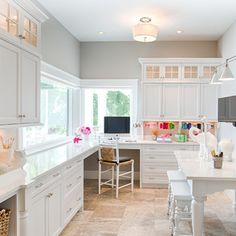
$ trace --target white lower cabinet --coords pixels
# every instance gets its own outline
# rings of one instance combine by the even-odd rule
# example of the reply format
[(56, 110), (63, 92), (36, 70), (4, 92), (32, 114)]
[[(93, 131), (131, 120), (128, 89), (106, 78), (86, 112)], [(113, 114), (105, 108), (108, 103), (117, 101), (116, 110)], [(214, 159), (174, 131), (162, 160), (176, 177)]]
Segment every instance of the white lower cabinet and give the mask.
[(159, 144), (155, 145), (143, 145), (142, 152), (142, 158), (141, 181), (142, 181), (141, 185), (144, 187), (166, 187), (168, 183), (167, 172), (169, 170), (177, 170), (178, 168), (177, 162), (174, 155), (174, 151), (177, 150), (186, 150), (193, 151), (195, 146), (196, 145), (187, 145), (181, 144), (177, 145), (167, 144)]
[(66, 164), (58, 170), (35, 181), (27, 192), (29, 201), (27, 204), (29, 209), (28, 224), (27, 236), (58, 236), (63, 229), (78, 211), (82, 208), (83, 204), (83, 160), (77, 159)]
[(60, 215), (61, 215), (60, 209), (61, 199), (61, 184), (59, 183), (55, 183), (52, 187), (47, 189), (41, 193), (33, 197), (32, 200), (29, 218), (29, 232), (33, 233), (33, 235), (38, 236), (43, 236), (43, 235), (47, 236), (51, 235), (54, 236), (59, 234), (61, 223)]

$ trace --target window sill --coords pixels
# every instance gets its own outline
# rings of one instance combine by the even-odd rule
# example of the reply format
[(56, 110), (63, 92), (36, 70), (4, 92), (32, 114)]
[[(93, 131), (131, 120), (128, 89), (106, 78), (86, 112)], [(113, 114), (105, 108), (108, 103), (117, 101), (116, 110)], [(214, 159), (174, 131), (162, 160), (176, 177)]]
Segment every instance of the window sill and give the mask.
[(44, 151), (52, 149), (58, 146), (64, 145), (64, 144), (72, 142), (72, 137), (68, 137), (70, 136), (63, 138), (62, 138), (55, 140), (46, 142), (42, 144), (35, 145), (27, 148), (25, 150), (26, 155), (30, 155)]

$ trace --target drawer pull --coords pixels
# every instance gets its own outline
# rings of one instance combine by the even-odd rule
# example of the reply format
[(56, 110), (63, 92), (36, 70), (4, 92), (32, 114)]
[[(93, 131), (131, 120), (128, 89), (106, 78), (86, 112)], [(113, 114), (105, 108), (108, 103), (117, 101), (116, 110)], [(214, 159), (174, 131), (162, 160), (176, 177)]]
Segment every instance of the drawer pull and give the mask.
[(81, 197), (80, 196), (77, 200), (77, 202), (81, 201)]
[(53, 195), (53, 193), (50, 193), (46, 196), (49, 198), (51, 198)]
[(60, 173), (55, 173), (57, 174), (53, 174), (53, 177), (56, 177), (60, 175)]
[(42, 187), (43, 185), (43, 183), (39, 183), (39, 184), (35, 186), (36, 189)]
[(72, 208), (69, 208), (67, 211), (67, 213), (71, 212)]
[(70, 165), (65, 168), (68, 169), (69, 169), (73, 166)]
[(69, 188), (73, 185), (71, 184), (69, 184), (68, 183), (67, 188)]

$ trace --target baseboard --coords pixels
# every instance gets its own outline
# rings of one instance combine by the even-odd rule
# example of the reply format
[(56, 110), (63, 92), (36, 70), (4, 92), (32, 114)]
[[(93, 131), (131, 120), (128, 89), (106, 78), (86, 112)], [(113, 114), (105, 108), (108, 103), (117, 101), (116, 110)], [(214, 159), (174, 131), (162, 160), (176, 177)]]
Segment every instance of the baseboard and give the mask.
[[(98, 179), (98, 171), (86, 171), (85, 169), (84, 173), (85, 179)], [(140, 173), (138, 172), (134, 172), (134, 178), (135, 180), (139, 180), (140, 178)], [(110, 173), (105, 173), (103, 174), (104, 178), (105, 179), (110, 179)], [(123, 173), (122, 170), (121, 173)]]

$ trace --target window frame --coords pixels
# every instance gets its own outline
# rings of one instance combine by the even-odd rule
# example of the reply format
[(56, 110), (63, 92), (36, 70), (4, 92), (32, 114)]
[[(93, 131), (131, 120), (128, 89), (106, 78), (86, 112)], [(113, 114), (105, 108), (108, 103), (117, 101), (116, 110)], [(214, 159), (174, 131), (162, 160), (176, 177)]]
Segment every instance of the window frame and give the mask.
[[(79, 109), (75, 109), (73, 112), (75, 106), (78, 106), (80, 103), (80, 88), (79, 90), (80, 83), (80, 79), (51, 65), (41, 61), (41, 66), (40, 83), (42, 78), (44, 78), (58, 83), (69, 90), (68, 93), (68, 116), (67, 123), (68, 128), (66, 137), (62, 137), (44, 142), (39, 144), (31, 145), (27, 147), (23, 147), (23, 128), (18, 128), (18, 139), (19, 141), (17, 147), (19, 150), (24, 149), (27, 154), (31, 154), (47, 150), (60, 145), (71, 142), (71, 138), (73, 134), (73, 130), (75, 129), (75, 125), (79, 123)], [(31, 124), (28, 126), (35, 126), (35, 124)]]
[[(130, 89), (132, 94), (132, 100), (130, 104), (130, 109), (131, 107), (130, 114), (130, 134), (131, 136), (135, 135), (136, 130), (134, 129), (132, 124), (136, 122), (138, 118), (138, 95), (137, 97), (138, 89), (138, 80), (136, 79), (94, 79), (87, 79), (85, 80), (81, 80), (81, 114), (85, 113), (85, 99), (84, 101), (85, 95), (85, 89)], [(84, 116), (82, 115), (81, 115), (80, 119), (82, 123), (80, 124), (85, 124)]]

